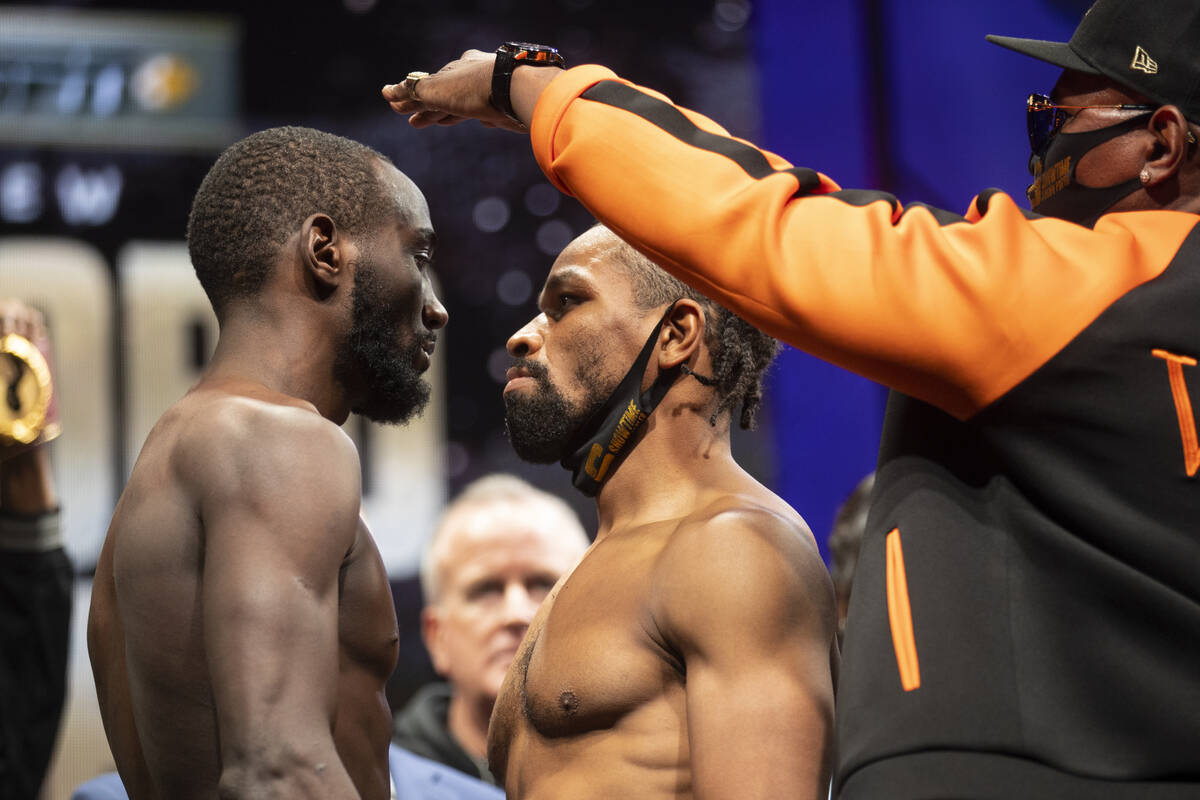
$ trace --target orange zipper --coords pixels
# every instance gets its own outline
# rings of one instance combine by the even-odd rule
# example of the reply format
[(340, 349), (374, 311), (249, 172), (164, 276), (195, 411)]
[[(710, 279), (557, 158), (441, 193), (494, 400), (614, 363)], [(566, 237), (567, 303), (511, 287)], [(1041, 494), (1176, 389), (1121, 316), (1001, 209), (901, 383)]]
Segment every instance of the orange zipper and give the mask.
[(890, 627), (899, 670), (902, 688), (906, 691), (912, 691), (920, 687), (920, 673), (914, 635), (907, 583), (899, 530), (895, 528), (886, 536), (886, 589)]
[(1176, 355), (1160, 349), (1153, 349), (1152, 355), (1167, 361), (1171, 388), (1177, 414), (1182, 439), (1186, 474), (1190, 477), (1194, 477), (1200, 467), (1200, 442), (1197, 435), (1195, 420), (1183, 372), (1183, 366), (1197, 367), (1197, 360), (1187, 356)]

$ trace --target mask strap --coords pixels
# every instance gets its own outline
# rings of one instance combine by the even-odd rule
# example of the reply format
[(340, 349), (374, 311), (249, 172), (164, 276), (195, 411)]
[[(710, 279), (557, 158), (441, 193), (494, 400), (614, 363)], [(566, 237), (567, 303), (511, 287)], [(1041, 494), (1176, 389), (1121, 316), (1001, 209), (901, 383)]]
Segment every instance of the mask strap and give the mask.
[(572, 484), (587, 496), (595, 496), (606, 478), (613, 472), (630, 450), (634, 435), (661, 401), (677, 378), (676, 370), (664, 370), (644, 393), (639, 391), (651, 356), (663, 325), (675, 307), (674, 301), (666, 310), (644, 345), (636, 360), (617, 387), (604, 404), (583, 427), (582, 439), (572, 449), (572, 453), (559, 463), (573, 473)]
[(1079, 184), (1075, 174), (1079, 161), (1095, 147), (1144, 126), (1151, 113), (1145, 113), (1107, 127), (1078, 133), (1059, 132), (1041, 157), (1044, 164), (1027, 192), (1034, 213), (1061, 218), (1090, 227), (1113, 205), (1141, 187), (1141, 181), (1137, 177), (1106, 187), (1090, 187)]
[(695, 372), (685, 363), (680, 363), (680, 369), (684, 374), (692, 377), (704, 386), (710, 387), (714, 386), (716, 382), (713, 378), (705, 376)]

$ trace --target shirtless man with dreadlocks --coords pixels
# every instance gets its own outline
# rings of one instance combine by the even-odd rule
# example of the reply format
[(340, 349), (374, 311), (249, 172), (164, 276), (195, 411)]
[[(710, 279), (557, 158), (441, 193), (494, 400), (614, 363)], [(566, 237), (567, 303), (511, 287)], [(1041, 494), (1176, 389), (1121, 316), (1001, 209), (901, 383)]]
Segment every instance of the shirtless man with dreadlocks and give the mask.
[(833, 589), (810, 531), (794, 510), (743, 471), (732, 459), (729, 436), (732, 413), (740, 402), (742, 427), (753, 424), (764, 370), (776, 352), (776, 342), (664, 272), (605, 228), (598, 225), (572, 242), (556, 259), (539, 297), (539, 314), (508, 340), (514, 361), (504, 393), (510, 439), (522, 459), (545, 463), (560, 461), (573, 472), (575, 486), (596, 499), (599, 521), (597, 539), (574, 571), (559, 582), (534, 619), (500, 693), (489, 731), (489, 764), (510, 798), (824, 798), (829, 783), (836, 647)]

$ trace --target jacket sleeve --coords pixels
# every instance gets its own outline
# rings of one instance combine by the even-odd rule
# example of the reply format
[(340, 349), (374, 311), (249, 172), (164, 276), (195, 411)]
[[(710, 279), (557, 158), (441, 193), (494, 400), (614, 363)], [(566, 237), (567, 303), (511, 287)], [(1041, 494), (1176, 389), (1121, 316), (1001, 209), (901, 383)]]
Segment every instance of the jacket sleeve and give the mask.
[(1025, 211), (998, 190), (980, 194), (964, 217), (918, 204), (903, 208), (893, 196), (878, 191), (843, 191), (833, 180), (738, 139), (704, 116), (672, 104), (665, 96), (622, 80), (605, 68), (587, 64), (556, 77), (539, 100), (530, 129), (537, 163), (556, 187), (580, 200), (597, 218), (673, 274), (780, 340), (966, 419), (995, 400), (1043, 364), (1125, 292), (1162, 272), (1198, 219), (1194, 214), (1156, 211), (1107, 215), (1092, 229)]

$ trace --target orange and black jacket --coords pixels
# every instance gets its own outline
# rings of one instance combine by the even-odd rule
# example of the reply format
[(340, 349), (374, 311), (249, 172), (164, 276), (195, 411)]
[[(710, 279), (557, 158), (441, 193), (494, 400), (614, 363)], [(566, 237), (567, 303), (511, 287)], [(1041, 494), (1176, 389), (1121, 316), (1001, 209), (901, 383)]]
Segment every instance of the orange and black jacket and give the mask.
[(710, 120), (594, 65), (556, 77), (540, 100), (530, 129), (536, 158), (549, 179), (663, 267), (779, 339), (894, 389), (885, 422), (874, 501), (853, 590), (838, 700), (836, 793), (844, 797), (1200, 797), (1200, 455), (1193, 404), (1200, 400), (1200, 216), (1154, 210), (1105, 215), (1092, 229), (1025, 211), (999, 191), (981, 193), (962, 216), (870, 191), (843, 190), (829, 178), (738, 140)]

